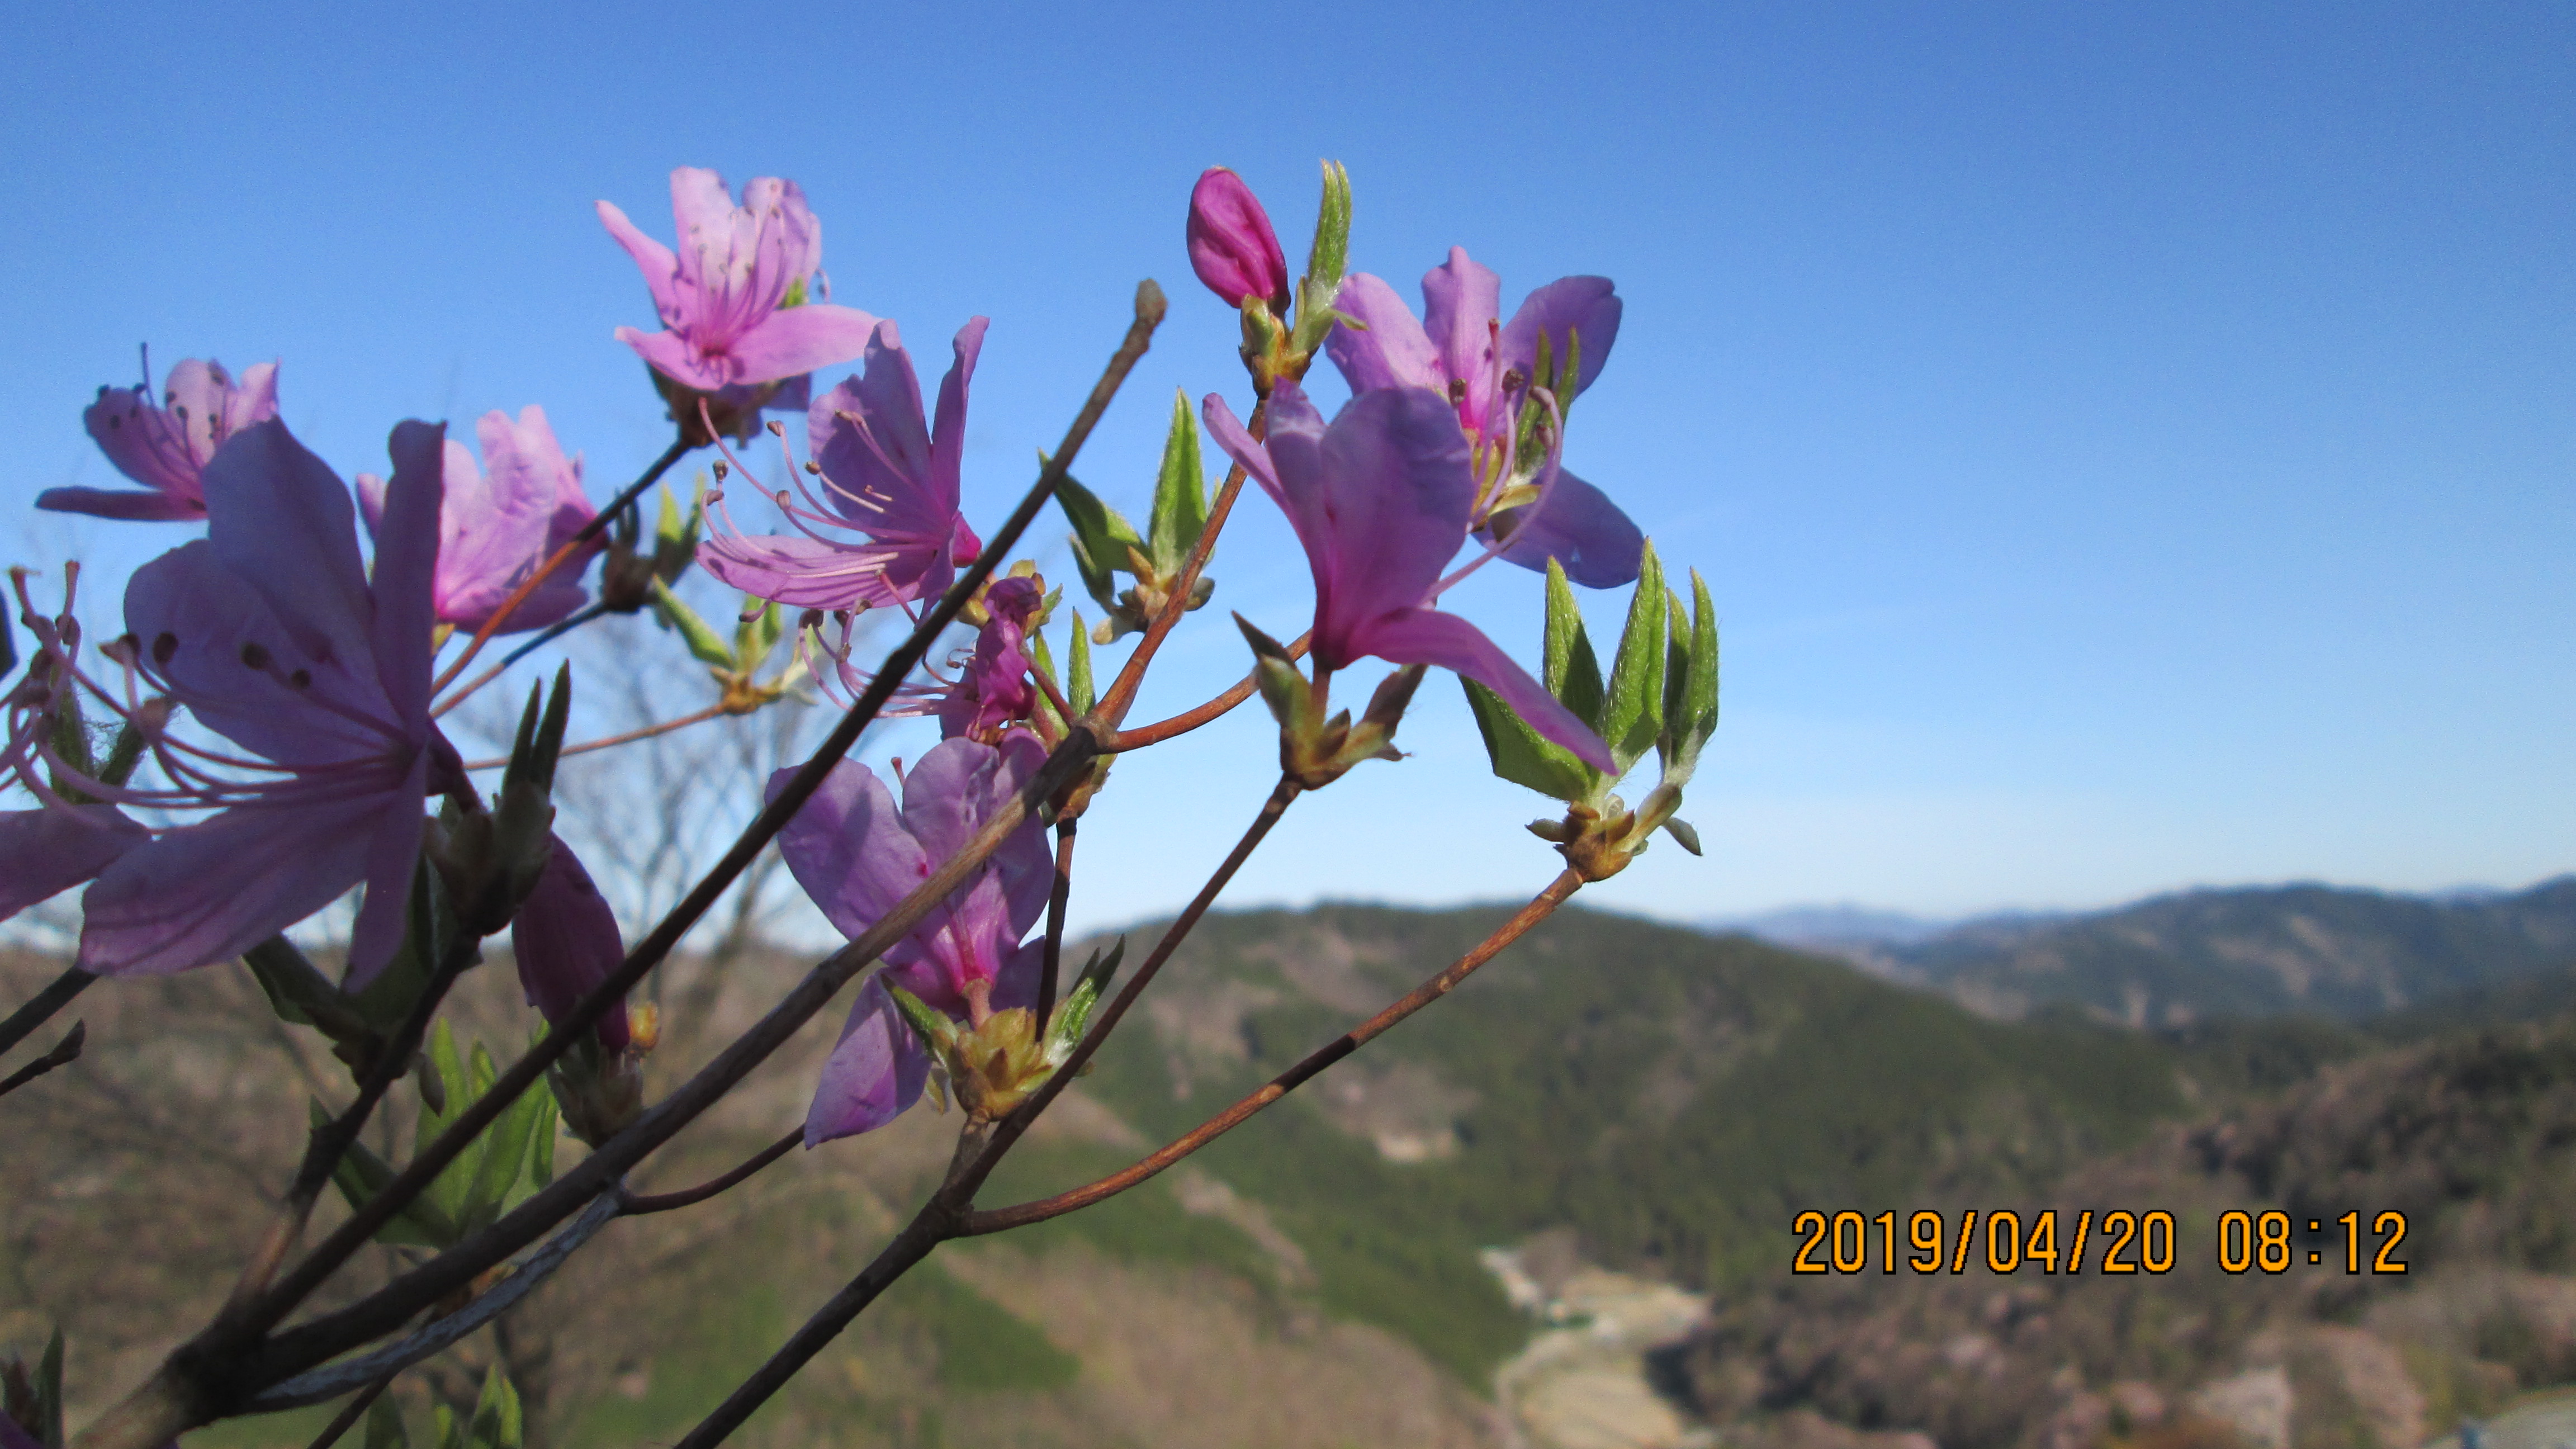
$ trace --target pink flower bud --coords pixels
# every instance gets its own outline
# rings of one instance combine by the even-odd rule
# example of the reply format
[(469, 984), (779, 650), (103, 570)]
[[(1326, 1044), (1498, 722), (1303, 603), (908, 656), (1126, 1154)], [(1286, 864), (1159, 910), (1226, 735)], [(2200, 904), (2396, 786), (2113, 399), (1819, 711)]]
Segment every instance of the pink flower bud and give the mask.
[(1266, 299), (1273, 311), (1285, 315), (1289, 297), (1289, 275), (1280, 244), (1263, 207), (1243, 180), (1228, 168), (1214, 167), (1203, 173), (1193, 190), (1187, 226), (1187, 245), (1193, 268), (1200, 280), (1229, 305), (1239, 307), (1246, 299)]

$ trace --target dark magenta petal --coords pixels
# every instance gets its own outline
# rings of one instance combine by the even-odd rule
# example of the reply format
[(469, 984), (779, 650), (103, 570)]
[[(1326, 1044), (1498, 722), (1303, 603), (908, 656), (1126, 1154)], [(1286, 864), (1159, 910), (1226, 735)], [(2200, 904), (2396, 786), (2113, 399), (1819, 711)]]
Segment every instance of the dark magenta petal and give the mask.
[(1230, 307), (1239, 307), (1246, 299), (1263, 299), (1284, 308), (1288, 297), (1289, 275), (1282, 249), (1264, 208), (1241, 177), (1226, 167), (1213, 167), (1204, 172), (1193, 188), (1187, 219), (1186, 242), (1194, 272), (1205, 285)]
[(1540, 503), (1513, 511), (1508, 543), (1499, 556), (1506, 561), (1543, 572), (1549, 558), (1555, 558), (1573, 583), (1596, 589), (1620, 587), (1634, 582), (1640, 574), (1644, 537), (1635, 523), (1599, 489), (1561, 467)]

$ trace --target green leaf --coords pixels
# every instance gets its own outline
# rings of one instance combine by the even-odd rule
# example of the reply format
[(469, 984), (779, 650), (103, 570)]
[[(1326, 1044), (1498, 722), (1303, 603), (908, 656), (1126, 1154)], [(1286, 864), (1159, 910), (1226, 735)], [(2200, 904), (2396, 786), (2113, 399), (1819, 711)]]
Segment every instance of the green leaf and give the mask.
[[(1702, 750), (1719, 719), (1720, 652), (1718, 623), (1705, 581), (1694, 568), (1692, 572), (1693, 597), (1687, 661), (1678, 686), (1667, 685), (1667, 717), (1662, 737), (1658, 743), (1664, 779), (1677, 786), (1691, 778)], [(1675, 635), (1681, 634), (1678, 599), (1672, 605)], [(1677, 640), (1673, 656), (1682, 657)]]
[[(1050, 679), (1060, 679), (1049, 647), (1042, 631), (1032, 629), (1027, 635), (1028, 654), (1033, 665)], [(1046, 691), (1042, 689), (1037, 692), (1035, 707), (1039, 718), (1060, 730), (1068, 725)], [(1075, 638), (1080, 640), (1082, 627), (1077, 612), (1074, 626)]]
[(1666, 662), (1667, 604), (1660, 566), (1650, 540), (1644, 548), (1639, 578), (1617, 652), (1597, 729), (1610, 749), (1620, 775), (1655, 743), (1661, 733)]
[(678, 597), (660, 577), (655, 576), (650, 585), (659, 618), (681, 634), (692, 656), (711, 667), (733, 670), (738, 668), (736, 657), (714, 628)]
[(1145, 544), (1125, 518), (1068, 475), (1059, 480), (1056, 498), (1073, 528), (1072, 541), (1077, 567), (1087, 590), (1104, 609), (1116, 609), (1116, 591), (1112, 570), (1128, 567), (1128, 549), (1144, 550)]
[(466, 1438), (469, 1449), (520, 1449), (524, 1435), (522, 1408), (518, 1394), (499, 1365), (495, 1364), (486, 1373), (481, 1394)]
[(1569, 581), (1560, 565), (1552, 556), (1547, 562), (1542, 683), (1585, 724), (1599, 727), (1603, 688), (1600, 670)]
[(1204, 530), (1209, 510), (1198, 428), (1185, 391), (1178, 391), (1161, 463), (1149, 521), (1150, 546), (1147, 557), (1166, 580), (1178, 573)]
[(1461, 682), (1485, 743), (1494, 775), (1569, 804), (1589, 797), (1599, 779), (1598, 772), (1569, 751), (1538, 734), (1501, 697), (1479, 683), (1461, 677)]
[[(496, 1218), (518, 1184), (537, 1130), (542, 1107), (551, 1107), (551, 1093), (527, 1090), (487, 1128), (480, 1165), (474, 1178), (461, 1224), (466, 1233), (478, 1231)], [(486, 1067), (491, 1059), (479, 1044), (474, 1052), (478, 1068)]]
[(1066, 678), (1067, 702), (1079, 713), (1087, 713), (1096, 702), (1089, 637), (1080, 613), (1077, 609), (1072, 612), (1072, 633), (1068, 649), (1069, 673)]
[(409, 1449), (409, 1440), (398, 1401), (392, 1395), (380, 1395), (368, 1411), (364, 1449)]
[(1338, 317), (1332, 309), (1343, 279), (1353, 213), (1352, 196), (1347, 170), (1339, 163), (1327, 160), (1322, 163), (1322, 188), (1316, 229), (1305, 274), (1297, 285), (1297, 320), (1291, 343), (1297, 350), (1310, 353), (1320, 346)]
[[(334, 1168), (333, 1181), (353, 1211), (362, 1207), (390, 1184), (397, 1171), (361, 1141), (352, 1141)], [(386, 1222), (375, 1234), (376, 1241), (397, 1245), (445, 1247), (461, 1237), (451, 1220), (424, 1200), (415, 1199)], [(320, 1102), (311, 1103), (312, 1130), (319, 1131), (331, 1119)]]
[[(430, 1067), (442, 1085), (446, 1110), (434, 1110), (424, 1102), (418, 1121), (414, 1153), (425, 1151), (449, 1123), (464, 1113), (475, 1094), (448, 1022), (442, 1018), (434, 1026), (426, 1055)], [(470, 1145), (442, 1170), (420, 1199), (451, 1221), (462, 1218), (473, 1182), (481, 1162), (483, 1142)]]

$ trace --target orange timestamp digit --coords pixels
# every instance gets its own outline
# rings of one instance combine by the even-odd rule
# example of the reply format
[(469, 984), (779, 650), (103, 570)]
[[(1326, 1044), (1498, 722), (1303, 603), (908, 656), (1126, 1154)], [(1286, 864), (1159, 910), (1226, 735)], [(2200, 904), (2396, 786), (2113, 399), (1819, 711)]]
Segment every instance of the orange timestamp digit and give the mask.
[(1905, 1242), (1911, 1251), (1899, 1254), (1896, 1237), (1897, 1213), (1892, 1210), (1868, 1216), (1856, 1211), (1803, 1210), (1794, 1216), (1791, 1230), (1803, 1240), (1792, 1258), (1791, 1272), (1803, 1275), (1877, 1273), (1893, 1275), (1900, 1264), (1918, 1275), (1964, 1274), (1974, 1262), (1995, 1275), (2013, 1275), (2026, 1269), (2049, 1275), (2083, 1273), (2088, 1249), (2097, 1238), (2101, 1245), (2098, 1271), (2115, 1274), (2171, 1272), (2175, 1261), (2176, 1223), (2172, 1212), (2115, 1210), (2098, 1216), (2093, 1209), (2082, 1210), (2061, 1238), (2061, 1210), (2050, 1208), (2028, 1214), (2012, 1209), (1962, 1209), (1954, 1222), (1939, 1211), (1921, 1208), (1905, 1215)]

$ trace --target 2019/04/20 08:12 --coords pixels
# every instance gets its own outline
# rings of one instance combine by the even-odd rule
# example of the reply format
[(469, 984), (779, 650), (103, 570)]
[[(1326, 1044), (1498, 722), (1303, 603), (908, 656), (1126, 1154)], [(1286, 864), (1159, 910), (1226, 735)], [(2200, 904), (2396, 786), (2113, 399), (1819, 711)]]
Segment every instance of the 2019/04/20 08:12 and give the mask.
[[(2017, 1273), (2026, 1266), (2045, 1274), (2080, 1274), (2096, 1248), (2095, 1272), (2166, 1274), (2176, 1266), (2177, 1219), (2168, 1209), (2075, 1211), (2061, 1259), (2060, 1210), (2051, 1208), (2026, 1217), (2015, 1210), (1961, 1210), (1955, 1230), (1942, 1213), (1927, 1208), (1904, 1215), (1907, 1251), (1899, 1252), (1896, 1210), (1877, 1213), (1802, 1211), (1793, 1218), (1792, 1233), (1801, 1239), (1791, 1262), (1792, 1274), (1894, 1274), (1901, 1263), (1917, 1274), (1964, 1273), (1973, 1261), (1999, 1276)], [(2332, 1219), (2308, 1218), (2303, 1239), (2288, 1212), (2229, 1210), (2215, 1220), (2215, 1264), (2231, 1276), (2254, 1271), (2277, 1275), (2299, 1264), (2340, 1267), (2347, 1274), (2401, 1275), (2409, 1270), (2397, 1251), (2408, 1231), (2407, 1214), (2392, 1209), (2371, 1216), (2366, 1234), (2359, 1209)]]

